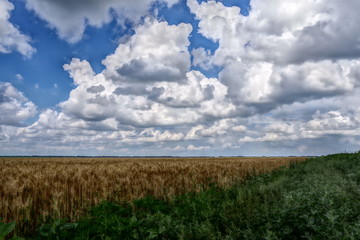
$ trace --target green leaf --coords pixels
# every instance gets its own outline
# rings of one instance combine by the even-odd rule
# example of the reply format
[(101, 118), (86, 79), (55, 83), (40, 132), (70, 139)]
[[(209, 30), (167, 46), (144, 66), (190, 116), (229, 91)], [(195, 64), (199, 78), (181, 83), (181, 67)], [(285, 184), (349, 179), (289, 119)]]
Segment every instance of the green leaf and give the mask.
[(63, 224), (60, 228), (61, 231), (65, 230), (69, 230), (76, 229), (76, 227), (79, 225), (76, 223), (67, 223)]
[(149, 231), (149, 239), (153, 239), (157, 237), (158, 235), (158, 233), (154, 231)]
[(8, 223), (4, 223), (0, 222), (0, 239), (2, 239), (12, 231), (15, 227), (15, 222)]
[(39, 231), (40, 236), (48, 237), (50, 234), (51, 230), (51, 226), (48, 224), (44, 224), (40, 226)]

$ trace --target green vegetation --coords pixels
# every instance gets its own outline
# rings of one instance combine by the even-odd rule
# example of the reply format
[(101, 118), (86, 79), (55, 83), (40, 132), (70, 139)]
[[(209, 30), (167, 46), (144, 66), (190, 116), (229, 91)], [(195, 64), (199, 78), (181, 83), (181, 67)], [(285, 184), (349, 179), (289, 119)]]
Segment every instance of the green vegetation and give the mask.
[[(0, 222), (0, 240), (4, 240), (6, 236), (7, 236), (14, 230), (15, 226), (15, 222), (7, 223)], [(15, 236), (10, 239), (12, 240), (23, 240), (23, 238), (20, 238)]]
[(352, 154), (339, 154), (310, 159), (305, 162), (292, 164), (289, 169), (283, 168), (272, 173), (255, 177), (241, 184), (225, 189), (215, 186), (206, 191), (182, 195), (171, 200), (163, 200), (152, 198), (139, 199), (127, 204), (118, 204), (105, 202), (91, 209), (86, 216), (82, 218), (76, 223), (69, 223), (64, 220), (51, 221), (42, 225), (34, 239), (207, 239), (340, 239), (360, 239), (360, 153)]

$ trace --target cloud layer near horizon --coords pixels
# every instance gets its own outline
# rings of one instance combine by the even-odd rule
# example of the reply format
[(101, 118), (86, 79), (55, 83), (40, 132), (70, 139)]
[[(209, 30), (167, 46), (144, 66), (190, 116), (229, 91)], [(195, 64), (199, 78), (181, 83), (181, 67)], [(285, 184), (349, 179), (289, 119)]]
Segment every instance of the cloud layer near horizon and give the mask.
[[(16, 127), (35, 114), (37, 108), (8, 82), (0, 86), (0, 111), (13, 111), (3, 116), (19, 116), (13, 119), (0, 118), (0, 142), (4, 147), (2, 154), (18, 153), (39, 154), (66, 154), (129, 155), (194, 155), (198, 154), (221, 155), (301, 155), (321, 154), (347, 150), (358, 150), (360, 139), (360, 100), (360, 45), (357, 10), (360, 6), (357, 0), (350, 0), (344, 5), (335, 0), (273, 1), (252, 0), (249, 16), (241, 16), (239, 7), (226, 7), (220, 2), (210, 1), (199, 3), (195, 0), (188, 0), (187, 5), (199, 23), (195, 30), (210, 40), (218, 43), (218, 47), (213, 53), (203, 47), (189, 51), (189, 37), (195, 26), (188, 24), (169, 25), (166, 21), (148, 17), (134, 27), (134, 35), (119, 44), (116, 50), (103, 60), (104, 70), (97, 74), (86, 59), (74, 59), (63, 66), (73, 80), (75, 86), (66, 101), (59, 103), (58, 108), (43, 110), (36, 121), (29, 126)], [(27, 0), (27, 6), (56, 29), (60, 37), (70, 42), (77, 42), (82, 36), (86, 25), (97, 26), (108, 23), (111, 18), (109, 8), (117, 9), (116, 13), (130, 19), (138, 19), (146, 14), (152, 1), (144, 1), (137, 7), (134, 1), (110, 1), (99, 6), (96, 0), (85, 9), (72, 6), (70, 2), (33, 0)], [(206, 77), (202, 71), (216, 67), (222, 68), (217, 78)], [(71, 14), (74, 27), (61, 20), (65, 14)], [(164, 1), (171, 6), (175, 1)], [(201, 70), (192, 70), (196, 64)], [(55, 9), (59, 9), (58, 15), (53, 14)]]

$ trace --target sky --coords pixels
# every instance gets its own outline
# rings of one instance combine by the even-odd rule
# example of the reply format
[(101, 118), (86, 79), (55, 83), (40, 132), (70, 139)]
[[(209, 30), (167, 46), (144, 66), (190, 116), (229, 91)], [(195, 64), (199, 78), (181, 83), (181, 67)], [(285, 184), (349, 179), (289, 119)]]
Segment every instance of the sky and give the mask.
[(0, 155), (166, 156), (303, 156), (360, 151), (360, 20), (358, 0), (298, 0), (137, 0), (0, 0)]

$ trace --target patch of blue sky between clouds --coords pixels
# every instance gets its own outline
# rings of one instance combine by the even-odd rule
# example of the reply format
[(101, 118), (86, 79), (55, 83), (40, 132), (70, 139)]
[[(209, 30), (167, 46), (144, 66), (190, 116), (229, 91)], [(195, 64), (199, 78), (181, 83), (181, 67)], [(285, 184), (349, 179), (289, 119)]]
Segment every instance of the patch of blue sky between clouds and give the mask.
[[(127, 25), (125, 29), (118, 25), (114, 20), (100, 28), (88, 26), (85, 31), (83, 39), (76, 44), (70, 44), (58, 37), (56, 30), (49, 28), (47, 23), (36, 16), (33, 12), (26, 9), (24, 2), (20, 1), (13, 1), (15, 8), (12, 12), (10, 21), (16, 25), (21, 26), (20, 30), (25, 34), (31, 37), (32, 41), (31, 44), (36, 49), (36, 53), (29, 59), (25, 58), (19, 53), (15, 51), (8, 54), (0, 54), (0, 64), (2, 73), (1, 82), (10, 82), (41, 109), (52, 107), (59, 103), (68, 99), (69, 93), (73, 87), (73, 80), (69, 77), (68, 72), (64, 71), (63, 65), (71, 62), (72, 58), (86, 59), (92, 65), (94, 72), (98, 73), (102, 71), (104, 67), (101, 62), (116, 49), (120, 37), (131, 32), (131, 28)], [(23, 77), (22, 82), (15, 78), (18, 73)]]
[(221, 0), (223, 1), (218, 1), (216, 2), (221, 2), (224, 6), (228, 7), (235, 6), (240, 7), (241, 10), (240, 13), (245, 16), (248, 16), (251, 9), (250, 0)]
[[(72, 80), (62, 66), (70, 62), (72, 58), (76, 57), (81, 59), (85, 59), (89, 62), (96, 73), (101, 72), (104, 68), (101, 62), (108, 55), (115, 51), (121, 37), (133, 34), (133, 28), (129, 23), (124, 28), (118, 25), (115, 19), (99, 28), (95, 27), (87, 26), (82, 40), (74, 44), (70, 44), (59, 38), (55, 30), (48, 27), (48, 24), (36, 16), (34, 12), (27, 10), (23, 1), (12, 1), (15, 7), (12, 12), (10, 21), (20, 28), (21, 32), (31, 37), (32, 41), (31, 43), (37, 52), (33, 55), (31, 59), (27, 59), (17, 52), (0, 55), (0, 64), (2, 72), (1, 82), (11, 82), (15, 87), (21, 91), (41, 109), (45, 109), (49, 107), (53, 107), (58, 103), (66, 100), (70, 91), (73, 87)], [(218, 48), (219, 44), (208, 39), (198, 33), (198, 25), (199, 21), (190, 12), (186, 4), (186, 0), (181, 0), (170, 8), (163, 4), (154, 4), (152, 11), (156, 8), (158, 17), (171, 24), (189, 23), (193, 26), (193, 30), (189, 38), (190, 42), (189, 51), (201, 47), (210, 51), (211, 55)], [(249, 8), (249, 0), (237, 1), (231, 0), (221, 1), (225, 6), (239, 6), (242, 10), (242, 14), (246, 15)], [(201, 71), (206, 77), (217, 77), (222, 68), (217, 66), (207, 69), (203, 69), (197, 66), (192, 66), (191, 69)], [(25, 79), (22, 81), (18, 81), (15, 76), (19, 74)]]
[[(193, 49), (202, 48), (211, 53), (212, 55), (219, 46), (219, 43), (211, 40), (205, 37), (198, 32), (198, 28), (199, 20), (195, 19), (195, 15), (191, 13), (186, 3), (186, 0), (179, 0), (179, 2), (170, 8), (158, 6), (159, 7), (158, 18), (162, 19), (166, 21), (171, 25), (176, 25), (182, 23), (188, 23), (192, 25), (193, 29), (189, 38), (190, 42), (189, 51), (190, 53)], [(240, 13), (245, 16), (248, 16), (250, 9), (250, 0), (226, 0), (222, 1), (217, 1), (228, 7), (231, 6), (235, 6), (240, 7), (241, 10)], [(201, 72), (207, 77), (218, 77), (219, 72), (223, 69), (221, 66), (213, 66), (208, 69), (204, 69), (198, 66), (191, 65), (191, 70), (196, 70)], [(196, 0), (199, 2), (205, 2), (207, 1)], [(191, 56), (191, 60), (193, 63), (193, 56)]]

